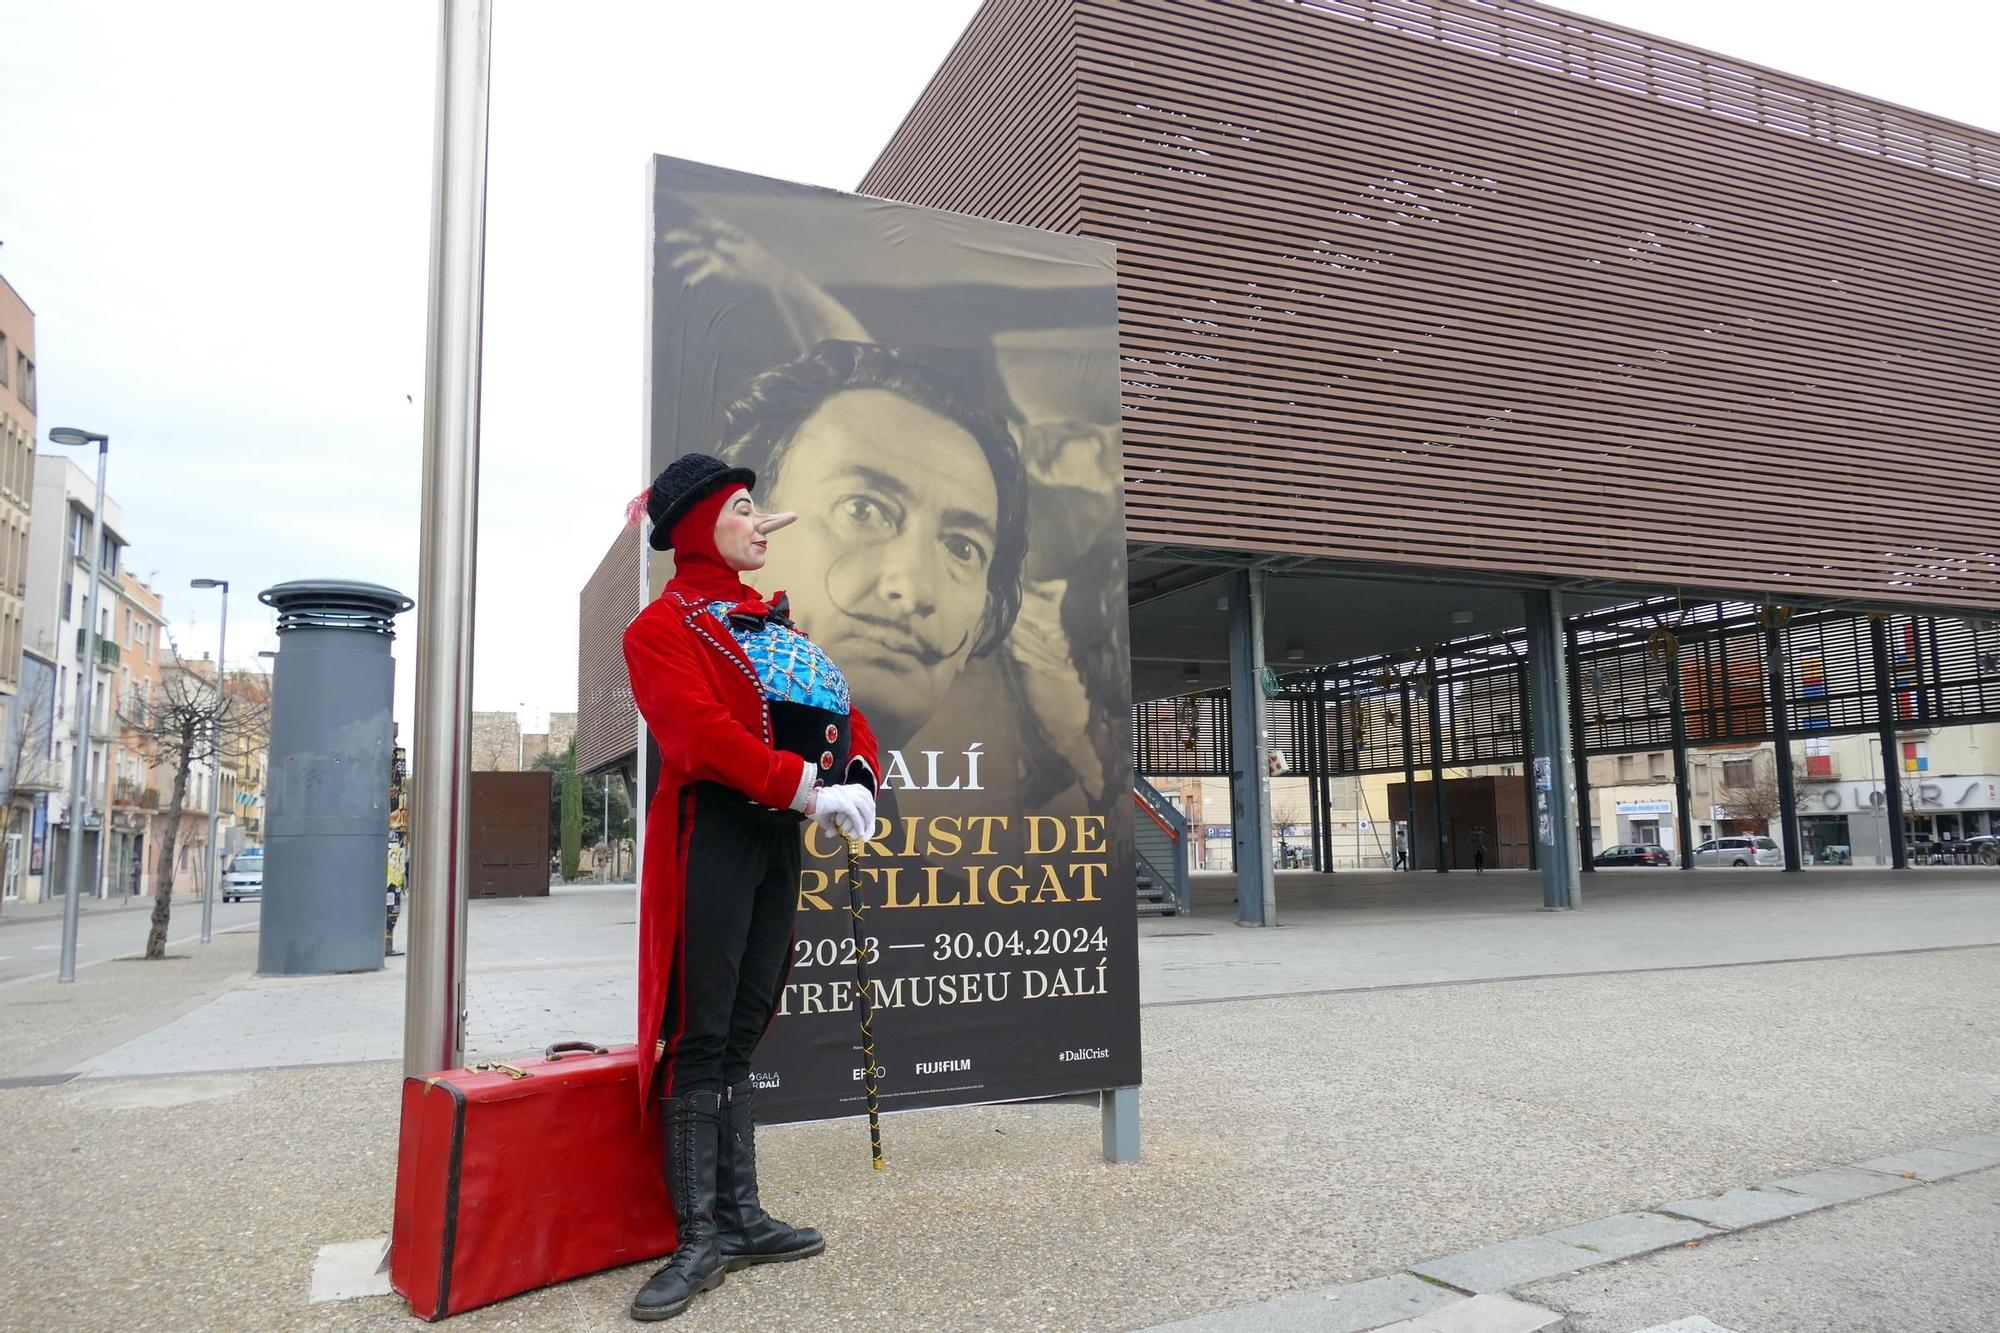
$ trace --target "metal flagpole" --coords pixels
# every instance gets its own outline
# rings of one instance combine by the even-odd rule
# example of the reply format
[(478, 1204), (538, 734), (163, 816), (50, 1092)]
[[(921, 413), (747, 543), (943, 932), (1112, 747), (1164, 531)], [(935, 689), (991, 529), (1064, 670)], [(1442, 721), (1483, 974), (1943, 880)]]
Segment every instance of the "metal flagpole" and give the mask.
[(406, 1074), (419, 1075), (462, 1064), (471, 700), (486, 162), (491, 26), (491, 0), (440, 0), (439, 72), (435, 136), (420, 551), (415, 719), (409, 811), (410, 841), (404, 1065)]
[(849, 901), (847, 909), (852, 922), (855, 951), (855, 971), (863, 1063), (863, 1077), (870, 1137), (872, 1166), (876, 1170), (885, 1169), (881, 1139), (878, 1075), (872, 1028), (874, 1013), (873, 995), (866, 971), (867, 942), (864, 930), (865, 904), (862, 899), (856, 864), (863, 842), (860, 838), (846, 838)]

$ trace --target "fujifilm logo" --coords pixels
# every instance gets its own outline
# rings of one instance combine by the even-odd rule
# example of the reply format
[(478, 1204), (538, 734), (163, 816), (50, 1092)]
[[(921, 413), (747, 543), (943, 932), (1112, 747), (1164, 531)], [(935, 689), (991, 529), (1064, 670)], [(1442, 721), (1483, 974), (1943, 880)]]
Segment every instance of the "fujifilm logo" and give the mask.
[(918, 1076), (952, 1073), (964, 1073), (972, 1071), (973, 1061), (969, 1058), (921, 1062), (915, 1063), (915, 1071)]

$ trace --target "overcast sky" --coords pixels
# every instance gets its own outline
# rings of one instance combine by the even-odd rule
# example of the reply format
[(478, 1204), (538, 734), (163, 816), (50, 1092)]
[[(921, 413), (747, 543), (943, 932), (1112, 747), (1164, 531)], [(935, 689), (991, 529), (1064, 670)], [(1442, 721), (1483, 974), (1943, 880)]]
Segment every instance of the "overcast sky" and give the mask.
[[(184, 652), (214, 651), (216, 595), (186, 588), (195, 576), (232, 580), (230, 659), (277, 646), (255, 591), (284, 579), (334, 575), (415, 590), (428, 221), (435, 70), (435, 6), (418, 0), (352, 0), (336, 5), (0, 0), (0, 269), (37, 313), (41, 429), (70, 424), (111, 434), (111, 493), (123, 506), (132, 567), (162, 590)], [(573, 708), (577, 597), (640, 483), (645, 158), (653, 151), (851, 190), (971, 16), (977, 0), (775, 0), (739, 5), (497, 0), (491, 126), (476, 707)], [(1895, 8), (1792, 0), (1599, 0), (1582, 12), (1975, 124), (2000, 128), (1996, 7), (1915, 0)], [(398, 642), (398, 711), (407, 733), (415, 616)]]

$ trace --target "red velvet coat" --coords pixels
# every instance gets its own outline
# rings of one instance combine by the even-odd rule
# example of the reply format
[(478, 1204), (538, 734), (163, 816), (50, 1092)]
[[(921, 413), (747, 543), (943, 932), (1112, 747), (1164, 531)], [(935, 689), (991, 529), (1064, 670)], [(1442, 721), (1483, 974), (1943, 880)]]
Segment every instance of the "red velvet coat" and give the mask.
[[(692, 805), (683, 800), (684, 789), (702, 780), (722, 783), (765, 805), (782, 809), (792, 804), (807, 760), (772, 747), (770, 715), (753, 666), (728, 632), (705, 609), (710, 599), (683, 594), (673, 584), (630, 623), (622, 639), (635, 704), (661, 753), (661, 772), (647, 808), (639, 899), (640, 940), (638, 1010), (641, 1097), (649, 1104), (664, 1043), (659, 1040), (671, 969), (678, 969), (685, 876), (685, 823)], [(872, 773), (880, 772), (875, 738), (858, 708), (851, 713), (851, 755)]]

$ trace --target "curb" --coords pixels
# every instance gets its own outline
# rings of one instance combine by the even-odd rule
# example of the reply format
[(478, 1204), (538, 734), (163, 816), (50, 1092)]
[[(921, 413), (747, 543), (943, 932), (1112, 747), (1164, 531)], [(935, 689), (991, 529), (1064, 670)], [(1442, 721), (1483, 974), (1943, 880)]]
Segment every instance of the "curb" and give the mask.
[[(1699, 1198), (1685, 1199), (1422, 1261), (1392, 1274), (1156, 1326), (1143, 1333), (1499, 1333), (1560, 1333), (1567, 1316), (1508, 1296), (1515, 1288), (1674, 1247), (1759, 1228), (1819, 1210), (2000, 1167), (2000, 1131), (1796, 1175)], [(1689, 1333), (1716, 1325), (1677, 1321), (1660, 1329)]]

